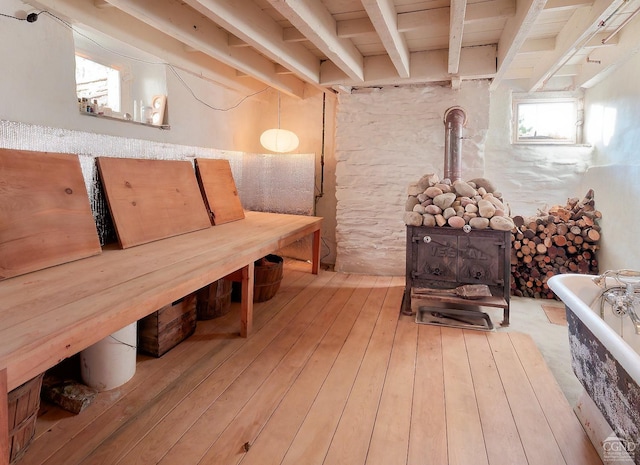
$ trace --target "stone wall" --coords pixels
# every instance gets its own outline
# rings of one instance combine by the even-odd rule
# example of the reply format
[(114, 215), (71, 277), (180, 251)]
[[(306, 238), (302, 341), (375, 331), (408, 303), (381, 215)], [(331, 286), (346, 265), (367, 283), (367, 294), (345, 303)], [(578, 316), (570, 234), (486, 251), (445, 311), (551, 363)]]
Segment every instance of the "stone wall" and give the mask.
[(484, 176), (484, 153), (489, 121), (489, 81), (464, 82), (458, 92), (447, 86), (422, 86), (355, 89), (352, 93), (339, 95), (336, 128), (336, 249), (336, 271), (388, 275), (405, 275), (405, 226), (403, 220), (403, 212), (407, 195), (407, 185), (418, 180), (424, 174), (433, 172), (443, 176), (445, 130), (443, 120), (445, 111), (452, 106), (462, 106), (467, 116), (467, 123), (463, 131), (462, 158), (462, 175), (464, 180)]

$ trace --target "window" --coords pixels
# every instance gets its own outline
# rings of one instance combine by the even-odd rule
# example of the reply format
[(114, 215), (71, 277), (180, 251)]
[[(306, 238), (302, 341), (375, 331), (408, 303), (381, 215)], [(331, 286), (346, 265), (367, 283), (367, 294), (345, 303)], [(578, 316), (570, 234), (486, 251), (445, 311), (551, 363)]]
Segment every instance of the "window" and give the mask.
[(581, 109), (581, 99), (573, 97), (561, 97), (559, 98), (514, 98), (513, 112), (514, 118), (514, 131), (513, 142), (520, 144), (573, 144), (580, 143), (581, 126), (582, 122), (579, 116)]
[(100, 107), (106, 107), (116, 112), (120, 112), (121, 104), (120, 73), (117, 69), (106, 66), (76, 54), (76, 90), (78, 99), (86, 99), (90, 103), (96, 101)]
[[(97, 107), (104, 111), (104, 115), (125, 121), (143, 123), (168, 128), (164, 123), (164, 105), (161, 117), (156, 120), (152, 107), (157, 102), (157, 96), (167, 96), (166, 72), (164, 63), (156, 57), (119, 40), (101, 33), (85, 26), (74, 25), (74, 35), (76, 62), (76, 89), (78, 99), (86, 98), (89, 105), (97, 99)], [(151, 121), (146, 115), (152, 114)]]

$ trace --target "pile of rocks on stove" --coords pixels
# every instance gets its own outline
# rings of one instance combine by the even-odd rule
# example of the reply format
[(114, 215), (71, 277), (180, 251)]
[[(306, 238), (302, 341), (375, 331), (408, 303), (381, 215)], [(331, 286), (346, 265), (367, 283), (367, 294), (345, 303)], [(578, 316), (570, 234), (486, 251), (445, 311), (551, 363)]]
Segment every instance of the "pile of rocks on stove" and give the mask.
[(441, 180), (436, 174), (425, 174), (418, 182), (410, 184), (408, 188), (408, 196), (405, 207), (404, 219), (405, 225), (416, 226), (431, 226), (448, 227), (462, 229), (467, 225), (472, 229), (490, 229), (506, 231), (511, 231), (515, 226), (510, 214), (508, 205), (504, 204), (501, 193), (497, 191), (491, 182), (484, 178), (478, 178), (467, 181), (458, 180), (453, 183), (447, 178)]

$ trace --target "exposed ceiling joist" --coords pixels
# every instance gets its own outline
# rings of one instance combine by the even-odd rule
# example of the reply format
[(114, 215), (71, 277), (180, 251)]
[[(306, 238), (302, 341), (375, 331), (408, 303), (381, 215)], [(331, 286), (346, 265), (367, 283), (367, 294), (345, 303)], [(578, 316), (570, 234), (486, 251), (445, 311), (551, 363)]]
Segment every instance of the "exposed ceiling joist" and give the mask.
[(352, 79), (360, 82), (364, 81), (364, 72), (363, 57), (351, 41), (338, 37), (335, 19), (322, 3), (314, 0), (268, 0), (271, 5), (332, 61), (348, 76)]
[(186, 70), (231, 90), (244, 94), (252, 93), (264, 88), (264, 84), (254, 79), (244, 80), (237, 79), (235, 69), (203, 54), (190, 52), (185, 47), (183, 43), (144, 23), (116, 8), (108, 8), (96, 7), (90, 2), (83, 0), (66, 0), (62, 3), (58, 0), (38, 0), (35, 4), (39, 9), (54, 11), (66, 18), (73, 24), (81, 24), (114, 38), (160, 58), (170, 64), (177, 71)]
[(508, 20), (498, 42), (497, 71), (495, 76), (491, 85), (491, 90), (495, 90), (502, 82), (516, 55), (527, 39), (537, 19), (545, 6), (546, 0), (522, 0), (517, 10), (516, 15)]
[(257, 6), (253, 3), (247, 2), (221, 2), (213, 0), (183, 0), (195, 10), (198, 11), (272, 60), (279, 63), (307, 82), (319, 84), (319, 72), (320, 64), (318, 59), (302, 45), (283, 41), (283, 28), (269, 17)]
[(588, 57), (592, 63), (584, 63), (579, 74), (575, 79), (576, 86), (587, 88), (591, 87), (600, 81), (616, 68), (619, 64), (623, 63), (631, 56), (640, 51), (640, 17), (637, 17), (607, 43), (608, 44), (615, 40), (617, 41), (617, 45), (613, 47), (602, 47), (594, 50)]
[[(448, 71), (448, 50), (435, 50), (437, 51), (415, 52), (410, 55), (410, 77), (404, 80), (403, 83), (414, 84), (451, 81), (452, 77)], [(495, 46), (480, 46), (474, 47), (462, 48), (459, 72), (459, 76), (465, 76), (465, 79), (489, 79), (495, 74)], [(387, 55), (378, 55), (365, 58), (365, 67), (367, 71), (366, 80), (366, 86), (396, 85), (398, 81), (396, 70)], [(331, 61), (324, 61), (321, 68), (321, 84), (328, 86), (343, 85), (354, 87), (361, 85), (360, 83), (346, 79), (343, 73)]]
[[(629, 24), (624, 30), (632, 30), (630, 13), (638, 8), (638, 0), (254, 0), (43, 0), (53, 11), (72, 11), (69, 17), (88, 25), (99, 24), (99, 29), (131, 43), (140, 43), (139, 47), (231, 88), (244, 88), (268, 85), (287, 94), (303, 98), (308, 87), (313, 86), (324, 91), (364, 86), (417, 84), (451, 82), (452, 88), (460, 88), (467, 79), (492, 79), (491, 90), (504, 84), (517, 91), (564, 89), (590, 85), (635, 49), (635, 43), (623, 31), (602, 43), (620, 25)], [(39, 0), (23, 0), (36, 5)]]
[(294, 95), (302, 98), (304, 90), (304, 83), (292, 76), (280, 75), (276, 73), (274, 63), (250, 48), (236, 47), (230, 47), (228, 43), (228, 34), (209, 20), (185, 5), (177, 3), (171, 0), (156, 0), (151, 4), (145, 0), (108, 0), (118, 9), (194, 48), (236, 69), (288, 94)]
[(401, 78), (409, 78), (409, 51), (403, 35), (398, 31), (397, 24), (397, 14), (392, 0), (361, 0), (374, 27), (398, 73)]
[(611, 15), (623, 4), (626, 0), (596, 0), (593, 6), (580, 8), (573, 15), (557, 36), (555, 50), (541, 59), (536, 65), (528, 86), (529, 91), (539, 90), (549, 78), (598, 32), (601, 23)]
[(451, 0), (450, 13), (449, 47), (448, 62), (448, 72), (453, 75), (457, 75), (459, 69), (464, 27), (464, 23), (467, 4), (467, 0)]

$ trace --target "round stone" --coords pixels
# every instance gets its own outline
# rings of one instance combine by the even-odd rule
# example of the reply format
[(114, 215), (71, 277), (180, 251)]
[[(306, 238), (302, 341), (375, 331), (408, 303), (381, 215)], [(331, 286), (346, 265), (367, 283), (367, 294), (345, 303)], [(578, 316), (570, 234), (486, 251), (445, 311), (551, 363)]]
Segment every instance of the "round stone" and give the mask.
[(478, 217), (474, 217), (476, 218), (471, 218), (469, 221), (469, 225), (474, 229), (479, 229), (479, 230), (488, 228), (490, 223), (490, 220), (486, 218)]
[(416, 212), (410, 211), (412, 212), (405, 212), (404, 215), (404, 222), (406, 225), (413, 226), (421, 226), (423, 222), (423, 218), (422, 215)]
[(448, 219), (448, 224), (453, 228), (460, 229), (466, 224), (464, 219), (461, 217), (457, 216), (453, 216)]
[(490, 219), (490, 227), (495, 230), (510, 231), (515, 228), (515, 224), (511, 218), (506, 216), (495, 216)]

